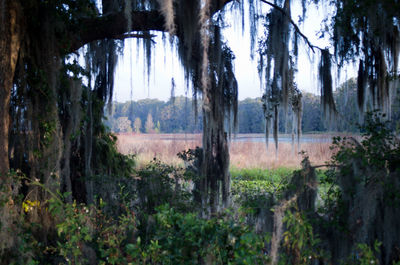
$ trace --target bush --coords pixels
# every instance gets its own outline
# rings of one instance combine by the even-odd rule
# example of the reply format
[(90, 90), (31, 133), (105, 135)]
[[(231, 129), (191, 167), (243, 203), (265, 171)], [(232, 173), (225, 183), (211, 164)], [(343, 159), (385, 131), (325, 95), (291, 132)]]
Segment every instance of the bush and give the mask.
[(138, 198), (138, 207), (142, 213), (149, 214), (153, 214), (156, 208), (164, 204), (169, 203), (174, 207), (182, 211), (187, 211), (194, 208), (191, 190), (189, 186), (192, 178), (192, 174), (186, 174), (186, 172), (183, 168), (171, 166), (160, 162), (159, 160), (154, 159), (154, 160), (141, 169), (137, 169), (135, 173)]
[(231, 169), (232, 179), (231, 193), (233, 201), (237, 206), (242, 207), (255, 213), (259, 212), (261, 208), (265, 208), (265, 206), (273, 204), (274, 199), (277, 199), (287, 187), (290, 175), (292, 174), (293, 170), (286, 168), (280, 168), (273, 170), (251, 169)]
[(134, 213), (128, 211), (117, 219), (110, 218), (103, 213), (101, 208), (91, 207), (75, 204), (64, 204), (59, 200), (55, 199), (50, 202), (50, 211), (61, 219), (57, 225), (58, 239), (56, 250), (58, 255), (62, 257), (63, 261), (68, 264), (264, 264), (267, 260), (267, 256), (263, 253), (264, 242), (263, 238), (255, 234), (247, 227), (241, 223), (237, 223), (228, 215), (221, 216), (207, 220), (199, 218), (195, 213), (182, 213), (166, 205), (158, 207), (152, 217), (155, 229), (147, 235), (148, 240), (142, 241), (137, 232), (137, 220)]
[(228, 215), (219, 216), (218, 218), (204, 219), (199, 218), (197, 214), (193, 213), (182, 214), (166, 205), (159, 208), (158, 212), (155, 216), (157, 229), (154, 236), (153, 245), (155, 241), (160, 248), (158, 259), (154, 264), (263, 264), (267, 261), (267, 257), (264, 252), (264, 239), (258, 236), (242, 223), (235, 222), (233, 218)]

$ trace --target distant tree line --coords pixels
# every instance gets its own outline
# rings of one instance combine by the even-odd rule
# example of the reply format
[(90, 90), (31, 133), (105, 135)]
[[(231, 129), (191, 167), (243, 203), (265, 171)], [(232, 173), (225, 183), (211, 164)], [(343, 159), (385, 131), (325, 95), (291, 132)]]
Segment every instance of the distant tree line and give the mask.
[[(198, 104), (197, 109), (199, 114), (196, 120), (195, 117), (195, 107), (192, 99), (180, 96), (166, 102), (156, 99), (146, 99), (135, 101), (128, 101), (124, 103), (114, 102), (112, 106), (111, 113), (108, 113), (106, 123), (113, 132), (131, 132), (133, 131), (137, 133), (155, 133), (160, 132), (164, 133), (201, 132), (202, 128), (201, 103)], [(126, 123), (126, 119), (130, 121), (131, 125), (130, 129), (125, 126), (121, 126), (121, 123)]]
[[(124, 103), (114, 102), (110, 113), (108, 113), (106, 123), (113, 132), (159, 133), (197, 133), (202, 131), (203, 121), (202, 123), (201, 100), (196, 106), (191, 98), (180, 96), (169, 100), (166, 102), (156, 99), (146, 99), (135, 101), (128, 101)], [(337, 112), (337, 116), (333, 122), (325, 121), (322, 110), (320, 106), (320, 96), (310, 93), (303, 93), (302, 102), (303, 109), (302, 124), (302, 131), (306, 133), (313, 132), (338, 131), (343, 132), (358, 132), (359, 117), (357, 103), (357, 85), (355, 79), (350, 79), (342, 85), (335, 91), (334, 96)], [(238, 116), (237, 133), (263, 133), (265, 130), (265, 120), (263, 115), (261, 98), (247, 98), (238, 102)], [(392, 125), (393, 129), (400, 129), (400, 111), (399, 97), (395, 95), (392, 111)], [(282, 109), (280, 112), (279, 130), (281, 133), (290, 132), (292, 123)], [(195, 118), (196, 107), (198, 115), (196, 120)]]

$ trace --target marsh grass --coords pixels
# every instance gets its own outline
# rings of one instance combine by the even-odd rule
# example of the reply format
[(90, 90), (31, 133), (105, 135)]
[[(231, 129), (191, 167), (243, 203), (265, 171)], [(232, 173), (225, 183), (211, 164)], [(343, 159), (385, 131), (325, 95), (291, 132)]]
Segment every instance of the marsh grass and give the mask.
[(245, 181), (260, 181), (279, 182), (283, 178), (290, 176), (293, 172), (294, 168), (282, 167), (271, 170), (264, 169), (258, 168), (241, 168), (231, 167), (230, 173), (231, 173), (232, 180)]
[[(314, 165), (321, 165), (330, 160), (333, 151), (329, 149), (330, 141), (319, 141), (302, 143), (299, 149), (290, 143), (283, 142), (279, 143), (279, 151), (276, 153), (275, 149), (271, 143), (268, 150), (264, 142), (253, 142), (249, 141), (232, 141), (230, 144), (230, 159), (231, 167), (239, 169), (247, 168), (270, 169), (275, 169), (284, 167), (294, 169), (300, 167), (300, 163), (303, 157), (299, 152), (305, 151)], [(118, 134), (118, 150), (124, 154), (134, 154), (137, 156), (138, 164), (142, 165), (147, 163), (155, 157), (165, 163), (172, 165), (181, 165), (184, 163), (177, 157), (177, 153), (197, 146), (201, 146), (201, 134)], [(320, 135), (316, 137), (324, 137)], [(324, 136), (327, 138), (331, 136)]]

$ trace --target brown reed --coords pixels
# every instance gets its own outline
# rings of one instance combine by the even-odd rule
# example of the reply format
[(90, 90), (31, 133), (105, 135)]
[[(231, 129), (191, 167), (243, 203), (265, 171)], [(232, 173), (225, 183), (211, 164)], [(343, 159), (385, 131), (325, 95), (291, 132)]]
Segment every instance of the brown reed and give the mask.
[[(321, 165), (330, 160), (333, 152), (330, 148), (330, 141), (323, 142), (319, 141), (302, 143), (299, 148), (295, 145), (285, 142), (280, 142), (278, 146), (278, 153), (275, 149), (275, 145), (270, 143), (268, 150), (264, 142), (255, 142), (243, 140), (244, 141), (230, 141), (230, 160), (231, 166), (238, 168), (254, 168), (269, 169), (281, 167), (285, 167), (298, 168), (303, 157), (299, 152), (305, 151), (314, 165)], [(183, 163), (177, 156), (178, 152), (201, 145), (201, 134), (118, 134), (118, 150), (124, 154), (133, 154), (137, 155), (138, 165), (146, 164), (154, 158), (158, 159), (165, 163), (173, 165), (182, 165)], [(308, 135), (307, 137), (316, 137)], [(318, 137), (324, 137), (320, 135)]]

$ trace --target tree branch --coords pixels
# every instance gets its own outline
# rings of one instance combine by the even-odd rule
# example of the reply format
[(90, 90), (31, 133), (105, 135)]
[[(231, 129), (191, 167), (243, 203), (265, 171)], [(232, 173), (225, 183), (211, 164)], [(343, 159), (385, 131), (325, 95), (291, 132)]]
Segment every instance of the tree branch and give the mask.
[(302, 33), (297, 25), (287, 13), (284, 9), (277, 5), (273, 3), (266, 0), (259, 0), (262, 2), (267, 4), (276, 9), (286, 16), (290, 19), (290, 22), (293, 26), (296, 32), (303, 38), (306, 43), (315, 54), (315, 50), (314, 49), (324, 50), (324, 49), (312, 44), (306, 36)]
[[(93, 18), (85, 18), (80, 21), (78, 31), (71, 30), (70, 35), (71, 44), (69, 51), (72, 52), (86, 44), (96, 40), (107, 39), (120, 39), (127, 31), (128, 22), (123, 12), (119, 12)], [(164, 31), (164, 18), (160, 12), (156, 11), (132, 11), (132, 26), (131, 31), (148, 31), (152, 30), (159, 31)], [(142, 33), (140, 37), (144, 37)], [(139, 37), (139, 35), (135, 36)]]
[(154, 44), (155, 42), (152, 38), (157, 36), (153, 34), (143, 33), (127, 33), (129, 34), (124, 34), (117, 36), (114, 37), (114, 39), (118, 39), (122, 40), (130, 38), (135, 38), (150, 39)]
[[(128, 22), (124, 12), (118, 12), (92, 18), (84, 18), (78, 23), (79, 27), (77, 32), (76, 28), (71, 29), (69, 34), (70, 44), (68, 49), (69, 53), (75, 51), (86, 44), (96, 40), (107, 39), (120, 39), (127, 31)], [(152, 11), (133, 11), (131, 14), (132, 19), (131, 23), (132, 27), (131, 31), (148, 31), (152, 30), (157, 31), (167, 31), (164, 27), (165, 23), (165, 19), (159, 11), (154, 10)], [(213, 3), (211, 13), (213, 14), (224, 8), (224, 6), (233, 0), (214, 0)], [(174, 24), (179, 25), (177, 21)]]

